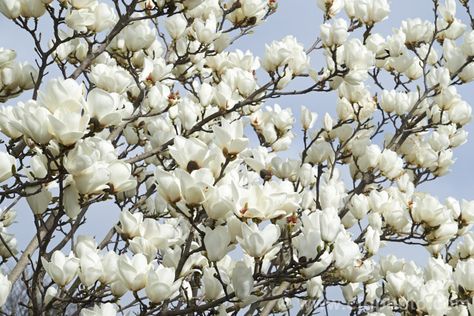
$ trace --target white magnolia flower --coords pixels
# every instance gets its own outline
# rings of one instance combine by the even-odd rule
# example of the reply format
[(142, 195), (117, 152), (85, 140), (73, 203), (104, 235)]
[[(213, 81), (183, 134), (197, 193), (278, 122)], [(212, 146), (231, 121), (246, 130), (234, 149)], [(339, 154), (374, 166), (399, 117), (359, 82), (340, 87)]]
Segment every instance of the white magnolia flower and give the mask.
[(360, 255), (359, 249), (357, 244), (352, 241), (350, 237), (346, 234), (339, 234), (335, 241), (335, 245), (334, 254), (335, 265), (338, 269), (342, 269), (351, 266), (354, 262)]
[(53, 286), (50, 286), (46, 291), (44, 299), (44, 304), (49, 304), (52, 300), (53, 299), (57, 297), (58, 291), (57, 287)]
[(108, 184), (110, 177), (110, 172), (107, 164), (102, 162), (98, 162), (93, 164), (86, 169), (82, 170), (82, 173), (74, 174), (73, 176), (78, 192), (82, 194), (92, 194), (101, 192), (108, 188), (107, 182)]
[(165, 20), (165, 26), (168, 32), (172, 39), (176, 40), (177, 39), (183, 35), (186, 29), (187, 25), (187, 21), (184, 15), (182, 14), (176, 14), (169, 17)]
[[(20, 128), (19, 130), (17, 125), (18, 119), (15, 114), (18, 110), (20, 108), (22, 107), (21, 103), (18, 103), (16, 107), (9, 106), (0, 108), (0, 131), (7, 136), (13, 139), (15, 139), (22, 136), (22, 132)], [(20, 115), (23, 111), (20, 109), (19, 111)]]
[(316, 2), (318, 6), (327, 16), (331, 17), (335, 15), (340, 11), (341, 11), (344, 6), (344, 0), (317, 0)]
[(447, 286), (452, 283), (452, 279), (453, 269), (450, 265), (446, 263), (440, 258), (430, 258), (427, 266), (424, 273), (427, 280), (441, 280), (446, 281)]
[(320, 217), (318, 213), (313, 213), (308, 216), (304, 216), (302, 219), (303, 225), (302, 234), (294, 238), (294, 245), (298, 252), (299, 257), (301, 261), (314, 259), (319, 253), (318, 248), (323, 246), (320, 229)]
[(398, 272), (388, 272), (386, 278), (388, 283), (387, 286), (388, 291), (392, 296), (397, 297), (404, 296), (406, 290), (405, 285), (406, 279), (406, 275), (404, 272), (400, 271)]
[(267, 1), (261, 0), (245, 0), (240, 2), (240, 8), (232, 12), (229, 16), (229, 20), (236, 25), (243, 23), (246, 21), (250, 21), (254, 20), (256, 24), (260, 23), (265, 14), (267, 7)]
[(118, 66), (114, 65), (110, 65), (99, 63), (91, 67), (91, 71), (89, 75), (92, 82), (99, 88), (111, 93), (115, 92), (119, 94), (124, 93), (127, 88), (129, 87), (132, 82), (132, 78), (128, 72), (124, 69)]
[(11, 177), (15, 172), (16, 174), (16, 161), (14, 157), (4, 152), (0, 152), (0, 182), (2, 182), (6, 180)]
[(434, 197), (430, 195), (426, 194), (424, 195), (417, 195), (413, 200), (412, 216), (415, 223), (425, 223), (430, 226), (435, 227), (449, 220), (449, 214), (446, 208)]
[(67, 186), (64, 190), (63, 200), (65, 213), (71, 218), (74, 219), (79, 214), (81, 210), (79, 193), (77, 189), (74, 184), (70, 184), (72, 185)]
[(214, 276), (215, 274), (215, 270), (211, 268), (205, 268), (203, 274), (203, 278), (202, 278), (204, 290), (204, 295), (206, 299), (211, 301), (220, 298), (224, 294), (223, 287), (219, 280)]
[(17, 254), (18, 253), (17, 246), (17, 241), (14, 235), (7, 232), (6, 226), (4, 226), (4, 222), (0, 223), (0, 235), (2, 238), (2, 243), (0, 246), (0, 256), (4, 259), (10, 258), (12, 256)]
[(117, 157), (115, 153), (114, 148), (111, 143), (100, 138), (94, 137), (90, 137), (83, 140), (79, 140), (71, 151), (69, 151), (64, 164), (69, 173), (73, 175), (77, 190), (82, 194), (92, 194), (100, 192), (110, 187), (108, 185), (111, 176), (109, 167), (110, 163), (116, 161)]
[(466, 32), (463, 43), (461, 46), (461, 48), (466, 56), (473, 56), (474, 54), (474, 31), (469, 31), (471, 32)]
[(232, 285), (234, 289), (237, 299), (244, 300), (248, 298), (251, 294), (254, 288), (254, 282), (252, 270), (244, 261), (238, 261), (233, 269), (231, 277)]
[(124, 28), (122, 30), (113, 40), (111, 44), (111, 48), (117, 49), (123, 51), (136, 52), (150, 47), (156, 38), (156, 29), (151, 27), (149, 21), (143, 19), (131, 23)]
[(304, 130), (306, 130), (311, 129), (314, 125), (314, 124), (317, 119), (317, 113), (313, 112), (310, 112), (308, 108), (304, 106), (302, 106), (301, 109), (301, 124)]
[(26, 18), (38, 18), (42, 16), (45, 12), (46, 11), (46, 7), (44, 3), (43, 2), (38, 0), (34, 1), (24, 0), (20, 0), (21, 6), (20, 15)]
[(147, 97), (144, 103), (154, 112), (161, 112), (165, 110), (169, 106), (169, 102), (168, 97), (170, 96), (171, 92), (168, 86), (161, 84), (156, 84), (148, 90)]
[(143, 289), (146, 285), (147, 276), (149, 271), (151, 267), (148, 262), (146, 257), (142, 254), (139, 253), (134, 255), (131, 260), (127, 255), (121, 255), (118, 261), (118, 274), (120, 279), (127, 288), (132, 291), (137, 291)]
[(378, 251), (380, 246), (380, 233), (376, 230), (375, 230), (370, 226), (368, 226), (367, 229), (365, 236), (365, 246), (367, 250), (370, 254), (377, 254)]
[(176, 136), (174, 140), (174, 145), (169, 146), (169, 151), (171, 155), (176, 161), (180, 167), (190, 173), (195, 170), (199, 169), (206, 166), (207, 160), (209, 157), (209, 150), (207, 145), (201, 141), (195, 138), (186, 139), (186, 138), (180, 136)]
[(385, 148), (382, 152), (378, 160), (378, 166), (381, 171), (383, 175), (390, 179), (394, 179), (401, 175), (403, 171), (403, 160), (398, 156), (396, 152)]
[(110, 174), (110, 178), (109, 183), (111, 188), (113, 192), (122, 192), (134, 189), (136, 188), (137, 182), (131, 174), (131, 165), (122, 161), (116, 161), (108, 165), (108, 167)]
[(237, 192), (234, 184), (223, 184), (218, 186), (217, 186), (207, 194), (207, 198), (203, 205), (206, 212), (209, 217), (216, 220), (224, 219), (228, 216), (226, 215), (236, 212), (237, 206), (235, 202), (238, 199), (239, 193)]
[(15, 19), (19, 17), (20, 16), (21, 8), (21, 2), (18, 0), (6, 0), (1, 2), (0, 3), (0, 11), (3, 15), (9, 19)]
[(116, 228), (119, 233), (125, 237), (129, 238), (133, 238), (139, 236), (140, 236), (140, 226), (143, 221), (143, 213), (139, 212), (131, 213), (127, 210), (121, 212), (119, 220), (121, 226)]
[(306, 54), (302, 45), (296, 41), (296, 39), (292, 36), (288, 36), (279, 41), (275, 41), (268, 45), (267, 43), (265, 50), (265, 55), (262, 61), (262, 66), (268, 71), (275, 71), (281, 66), (287, 65), (295, 76), (302, 73), (308, 68), (309, 62), (309, 58)]
[(169, 223), (160, 223), (154, 219), (146, 218), (140, 225), (140, 236), (145, 238), (157, 248), (162, 250), (167, 248), (171, 245), (179, 241), (180, 235), (180, 231), (173, 225)]
[(373, 25), (373, 24), (381, 21), (387, 17), (390, 11), (390, 8), (387, 0), (345, 0), (345, 10), (349, 17), (357, 19), (368, 25)]
[(204, 240), (204, 244), (206, 248), (207, 256), (210, 261), (218, 261), (222, 259), (226, 255), (229, 250), (228, 247), (230, 243), (231, 239), (229, 232), (227, 228), (223, 226), (219, 226), (213, 229), (206, 227)]
[(307, 281), (306, 285), (308, 294), (311, 298), (318, 299), (323, 293), (323, 287), (322, 278), (319, 276), (315, 277), (314, 277)]
[(23, 134), (40, 144), (47, 144), (53, 136), (51, 130), (49, 120), (50, 113), (47, 108), (40, 106), (35, 100), (31, 100), (25, 103), (19, 103), (17, 108), (14, 110), (17, 120), (11, 121), (10, 124)]
[(140, 237), (135, 237), (131, 240), (129, 242), (129, 248), (134, 254), (138, 254), (139, 253), (145, 255), (148, 261), (151, 262), (156, 256), (158, 251), (157, 247), (155, 247), (153, 243), (146, 238), (139, 236)]
[(118, 95), (109, 93), (99, 88), (95, 88), (88, 93), (87, 100), (87, 105), (88, 111), (91, 117), (97, 119), (101, 126), (105, 127), (112, 125), (116, 125), (120, 123), (122, 119), (122, 116), (119, 110), (120, 100)]
[(88, 9), (80, 9), (78, 10), (73, 10), (69, 11), (65, 19), (65, 21), (68, 27), (78, 32), (83, 33), (87, 32), (88, 29), (92, 27), (95, 22), (95, 16), (93, 12)]
[(174, 203), (178, 202), (181, 198), (181, 192), (180, 181), (176, 176), (169, 172), (163, 170), (158, 167), (155, 171), (155, 178), (158, 184), (158, 189), (157, 187), (158, 192), (163, 198), (166, 202), (170, 203)]
[(212, 187), (214, 182), (214, 178), (210, 170), (206, 168), (195, 170), (190, 174), (181, 169), (175, 170), (175, 173), (179, 180), (181, 189), (182, 196), (186, 203), (190, 205), (200, 205), (206, 201), (208, 192), (210, 191)]
[(156, 270), (150, 270), (147, 276), (147, 280), (146, 284), (145, 291), (148, 297), (153, 303), (157, 304), (172, 298), (178, 294), (178, 291), (181, 284), (181, 280), (175, 280), (175, 268), (165, 267), (160, 264)]
[(348, 26), (347, 22), (343, 19), (337, 18), (339, 19), (334, 19), (332, 23), (328, 23), (322, 24), (320, 28), (321, 32), (321, 39), (324, 45), (328, 47), (339, 46), (343, 44), (346, 40), (348, 36)]
[(39, 185), (31, 186), (26, 188), (25, 191), (28, 195), (26, 198), (28, 204), (35, 215), (40, 215), (44, 213), (47, 209), (53, 197), (51, 192), (48, 190), (48, 186), (54, 184), (49, 184), (45, 186)]
[(50, 133), (62, 144), (66, 146), (72, 145), (84, 135), (89, 122), (90, 117), (81, 103), (75, 100), (68, 100), (55, 110), (53, 114), (49, 116), (50, 128)]
[(416, 46), (420, 43), (429, 43), (433, 35), (434, 31), (434, 24), (428, 21), (423, 21), (418, 18), (414, 19), (409, 19), (402, 21), (401, 25), (401, 29), (405, 34), (405, 43), (408, 45), (412, 45)]
[(8, 297), (10, 293), (12, 285), (10, 281), (6, 275), (0, 274), (0, 306), (3, 306), (7, 300)]
[(244, 127), (241, 120), (236, 121), (231, 124), (226, 120), (222, 120), (222, 126), (215, 126), (213, 129), (215, 136), (216, 145), (224, 151), (224, 155), (235, 155), (239, 153), (247, 147), (249, 140), (243, 136), (243, 131)]
[(84, 254), (79, 257), (79, 271), (78, 275), (82, 283), (87, 287), (91, 286), (102, 276), (104, 267), (102, 265), (101, 259), (99, 255), (94, 251), (90, 251)]
[(454, 277), (456, 284), (464, 289), (465, 291), (470, 292), (474, 292), (474, 281), (472, 277), (474, 270), (474, 258), (468, 258), (470, 259), (459, 261), (455, 268)]
[(66, 286), (76, 275), (78, 271), (79, 267), (79, 259), (75, 257), (72, 251), (67, 257), (60, 251), (55, 251), (52, 256), (49, 262), (44, 258), (41, 258), (43, 266), (48, 274), (55, 283), (61, 287)]
[(237, 240), (246, 253), (251, 256), (255, 258), (261, 258), (268, 252), (272, 249), (275, 243), (278, 239), (280, 235), (280, 230), (278, 226), (272, 224), (268, 224), (263, 230), (260, 230), (258, 226), (252, 222), (250, 224), (242, 223), (242, 237), (237, 236)]
[(340, 218), (337, 209), (332, 207), (328, 207), (321, 212), (320, 219), (320, 225), (321, 237), (323, 241), (330, 243), (334, 241), (338, 235), (340, 231), (340, 227), (341, 223)]
[[(99, 279), (100, 282), (104, 284), (111, 284), (118, 279), (119, 279), (118, 270), (118, 261), (120, 257), (118, 254), (113, 251), (109, 251), (104, 255), (102, 256), (101, 261), (102, 267), (106, 267), (106, 269), (103, 269), (102, 274)], [(117, 295), (120, 296), (122, 295)]]
[(47, 82), (45, 91), (40, 91), (38, 101), (41, 105), (46, 107), (52, 114), (57, 110), (63, 107), (64, 104), (71, 101), (75, 101), (81, 104), (85, 103), (84, 102), (83, 93), (83, 87), (76, 82), (75, 80), (71, 79), (53, 79)]
[(111, 303), (104, 303), (106, 304), (97, 305), (93, 305), (95, 306), (91, 309), (85, 309), (81, 310), (80, 316), (116, 316), (117, 312), (117, 308)]
[(117, 17), (115, 11), (112, 7), (105, 3), (100, 3), (93, 9), (94, 15), (94, 23), (88, 28), (95, 32), (101, 32), (107, 30), (111, 28), (115, 25), (117, 21)]
[(97, 0), (67, 0), (70, 4), (70, 5), (76, 9), (85, 9), (95, 7), (97, 3)]

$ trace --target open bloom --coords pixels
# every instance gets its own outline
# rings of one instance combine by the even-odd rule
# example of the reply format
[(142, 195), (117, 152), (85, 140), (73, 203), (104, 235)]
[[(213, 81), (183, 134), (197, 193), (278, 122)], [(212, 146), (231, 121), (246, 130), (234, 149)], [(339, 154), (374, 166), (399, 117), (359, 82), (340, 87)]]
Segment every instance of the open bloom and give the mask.
[(125, 255), (120, 256), (118, 263), (118, 274), (120, 279), (127, 288), (132, 291), (137, 291), (144, 288), (146, 284), (146, 280), (150, 266), (148, 263), (147, 259), (144, 255), (139, 253), (133, 256), (132, 259)]
[(306, 54), (302, 45), (295, 40), (297, 39), (292, 36), (287, 36), (280, 41), (273, 41), (270, 45), (266, 45), (264, 57), (262, 61), (262, 66), (269, 72), (277, 70), (281, 66), (288, 65), (290, 71), (295, 75), (303, 73), (309, 67), (309, 58)]
[(35, 100), (31, 100), (25, 103), (19, 103), (15, 109), (17, 120), (12, 121), (10, 122), (16, 129), (36, 142), (40, 144), (47, 144), (53, 136), (50, 130), (50, 126), (49, 119), (50, 113), (47, 108), (38, 104)]
[(241, 120), (236, 121), (231, 124), (226, 120), (223, 120), (221, 126), (216, 126), (213, 128), (215, 135), (215, 139), (217, 146), (223, 150), (224, 154), (234, 155), (239, 153), (247, 147), (248, 143), (248, 139), (243, 136), (243, 124)]
[(53, 114), (49, 116), (50, 127), (50, 131), (57, 139), (61, 143), (67, 146), (72, 145), (83, 136), (86, 130), (90, 117), (81, 103), (75, 100), (68, 100), (67, 102), (63, 102), (62, 106), (56, 109)]
[(147, 278), (147, 284), (145, 288), (146, 293), (148, 297), (153, 303), (157, 304), (162, 302), (167, 299), (173, 298), (178, 292), (181, 283), (180, 279), (175, 281), (175, 268), (166, 267), (159, 265), (157, 269), (149, 271)]
[(79, 277), (82, 283), (83, 284), (88, 287), (93, 285), (103, 274), (103, 268), (100, 256), (94, 251), (89, 251), (81, 256), (79, 259), (79, 267), (80, 265), (79, 273)]
[(99, 123), (103, 126), (117, 125), (122, 119), (120, 111), (118, 110), (119, 106), (119, 102), (118, 95), (109, 93), (99, 88), (96, 88), (89, 92), (87, 99), (87, 107), (91, 117), (95, 118)]
[(69, 283), (76, 275), (78, 271), (79, 265), (79, 259), (75, 257), (72, 251), (67, 257), (60, 251), (55, 251), (52, 256), (49, 262), (46, 259), (42, 258), (42, 263), (46, 271), (53, 281), (61, 287), (63, 287)]
[(175, 173), (180, 180), (180, 184), (182, 196), (186, 202), (190, 205), (199, 205), (205, 202), (208, 193), (212, 187), (214, 179), (210, 170), (206, 168), (193, 171), (189, 174), (181, 169), (175, 170)]
[(372, 25), (377, 22), (381, 21), (387, 17), (390, 11), (390, 8), (387, 0), (345, 0), (345, 10), (349, 17), (357, 19), (368, 25)]
[(181, 198), (181, 191), (179, 179), (171, 173), (158, 168), (155, 171), (155, 177), (158, 184), (158, 189), (157, 187), (158, 192), (165, 201), (169, 203), (174, 203), (178, 202)]
[(40, 91), (38, 100), (40, 104), (44, 106), (52, 113), (63, 106), (66, 102), (73, 101), (84, 103), (82, 86), (78, 84), (75, 80), (71, 79), (53, 79), (48, 82), (44, 91)]
[(132, 213), (127, 210), (121, 212), (119, 221), (121, 226), (116, 228), (118, 232), (122, 235), (127, 238), (132, 238), (140, 235), (140, 226), (143, 221), (143, 213), (139, 212)]
[(187, 22), (185, 16), (182, 14), (174, 14), (166, 19), (165, 22), (165, 26), (172, 39), (176, 40), (183, 35), (185, 31), (187, 26)]
[(316, 0), (317, 4), (319, 8), (323, 11), (324, 11), (327, 16), (331, 17), (337, 14), (344, 6), (344, 0)]
[(195, 170), (200, 168), (205, 167), (207, 159), (209, 158), (208, 154), (209, 152), (208, 146), (200, 140), (193, 138), (187, 139), (178, 135), (174, 140), (174, 145), (169, 147), (169, 151), (171, 155), (182, 169), (186, 170), (190, 173)]
[(462, 287), (465, 291), (474, 292), (474, 280), (472, 276), (474, 275), (474, 259), (472, 258), (466, 259), (468, 260), (459, 261), (456, 267), (454, 274), (454, 278), (457, 284)]
[(352, 265), (355, 259), (357, 259), (360, 255), (359, 249), (357, 244), (351, 240), (351, 238), (345, 233), (343, 234), (339, 234), (335, 242), (334, 257), (335, 261), (335, 265), (338, 269), (342, 269)]
[(320, 26), (321, 32), (321, 38), (324, 45), (328, 47), (339, 46), (343, 44), (346, 40), (348, 36), (348, 31), (347, 33), (348, 27), (347, 22), (343, 19), (335, 19), (332, 24), (326, 23)]
[(111, 163), (108, 167), (110, 174), (109, 184), (113, 191), (114, 192), (122, 192), (134, 189), (137, 185), (137, 181), (133, 177), (131, 174), (131, 168), (130, 164), (118, 160)]
[[(77, 142), (73, 150), (69, 152), (65, 160), (65, 166), (68, 171), (72, 175), (79, 193), (84, 194), (94, 194), (110, 187), (106, 184), (111, 181), (111, 173), (110, 166), (113, 162), (117, 162), (117, 157), (114, 151), (114, 148), (111, 143), (100, 138), (96, 137), (90, 137), (83, 140), (82, 139)], [(113, 180), (117, 180), (118, 184), (125, 184), (121, 178), (123, 171), (119, 174), (115, 175)]]
[(261, 231), (255, 223), (251, 222), (250, 224), (242, 223), (242, 237), (237, 236), (237, 240), (242, 247), (246, 252), (246, 253), (255, 258), (259, 258), (263, 257), (266, 253), (270, 251), (278, 239), (280, 235), (280, 230), (277, 225), (269, 224)]

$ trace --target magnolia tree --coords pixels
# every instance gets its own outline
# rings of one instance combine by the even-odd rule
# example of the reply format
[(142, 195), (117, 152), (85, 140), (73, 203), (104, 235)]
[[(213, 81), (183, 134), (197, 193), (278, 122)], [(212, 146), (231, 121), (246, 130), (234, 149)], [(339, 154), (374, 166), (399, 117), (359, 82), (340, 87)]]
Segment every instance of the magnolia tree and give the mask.
[[(432, 20), (406, 19), (387, 37), (376, 32), (391, 11), (387, 0), (316, 0), (324, 20), (314, 44), (306, 48), (291, 35), (267, 44), (262, 57), (236, 49), (240, 40), (278, 11), (276, 0), (58, 0), (0, 0), (0, 12), (32, 39), (36, 56), (35, 66), (17, 61), (14, 50), (0, 49), (0, 126), (3, 142), (0, 157), (1, 202), (0, 247), (2, 270), (0, 277), (0, 301), (6, 314), (13, 314), (11, 299), (31, 315), (265, 315), (283, 313), (298, 315), (330, 314), (334, 304), (344, 307), (353, 315), (474, 315), (474, 202), (449, 198), (444, 202), (417, 187), (446, 174), (453, 162), (453, 150), (467, 141), (464, 127), (471, 119), (471, 108), (458, 92), (458, 87), (474, 80), (474, 21), (468, 0), (432, 0)], [(282, 108), (271, 100), (284, 96), (309, 94), (315, 99), (332, 90), (335, 96), (334, 114), (322, 113), (318, 122), (315, 108)], [(425, 247), (428, 264), (424, 267), (394, 256), (378, 256), (379, 248), (396, 243)], [(109, 201), (101, 215), (110, 232), (98, 238), (78, 233), (95, 204)], [(13, 220), (23, 198), (30, 207), (36, 231), (26, 232)], [(18, 248), (14, 234), (31, 234), (31, 241), (23, 248)], [(289, 148), (296, 137), (301, 138), (302, 148)], [(26, 295), (19, 301), (18, 286), (22, 284)], [(120, 216), (111, 216), (112, 208), (120, 209)], [(47, 33), (40, 27), (41, 23), (49, 26)], [(14, 99), (25, 92), (21, 102)]]

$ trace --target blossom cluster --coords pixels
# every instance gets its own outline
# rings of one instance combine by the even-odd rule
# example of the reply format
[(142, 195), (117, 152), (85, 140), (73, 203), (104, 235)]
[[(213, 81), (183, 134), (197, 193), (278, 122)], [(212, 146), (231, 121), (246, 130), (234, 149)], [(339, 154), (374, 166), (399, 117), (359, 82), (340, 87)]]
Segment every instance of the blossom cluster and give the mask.
[[(292, 35), (267, 43), (263, 57), (231, 46), (277, 12), (277, 1), (251, 0), (230, 1), (208, 0), (139, 0), (113, 5), (95, 0), (39, 1), (7, 0), (0, 4), (0, 12), (31, 33), (40, 58), (36, 68), (14, 63), (14, 51), (0, 49), (0, 101), (6, 101), (31, 88), (34, 95), (27, 101), (10, 100), (0, 111), (0, 131), (7, 140), (0, 155), (0, 202), (6, 204), (0, 218), (0, 255), (4, 261), (16, 259), (15, 267), (6, 275), (0, 274), (0, 305), (5, 305), (14, 282), (23, 282), (30, 291), (32, 313), (80, 311), (81, 315), (115, 315), (139, 310), (143, 315), (171, 312), (174, 316), (203, 312), (226, 315), (247, 309), (249, 315), (289, 312), (297, 306), (306, 313), (327, 307), (331, 287), (340, 287), (343, 293), (330, 301), (350, 306), (356, 314), (385, 315), (404, 313), (435, 315), (464, 315), (473, 314), (474, 280), (474, 201), (449, 198), (442, 201), (419, 186), (446, 174), (454, 162), (454, 150), (467, 141), (466, 125), (471, 119), (471, 109), (458, 88), (474, 79), (474, 30), (460, 18), (456, 1), (434, 2), (434, 22), (407, 18), (388, 37), (374, 31), (377, 24), (386, 20), (391, 10), (387, 0), (316, 0), (324, 18), (316, 44), (307, 49)], [(24, 197), (34, 215), (37, 232), (19, 259), (15, 236), (6, 230), (15, 218), (15, 201)], [(335, 111), (318, 115), (314, 109), (272, 103), (276, 97), (334, 91)], [(381, 249), (396, 243), (424, 247), (429, 258), (426, 268), (394, 256), (379, 256)], [(103, 239), (77, 233), (91, 212), (100, 212), (105, 223), (111, 217), (110, 230)], [(52, 19), (55, 34), (44, 42), (30, 25), (31, 18)], [(44, 74), (56, 65), (61, 75), (50, 78)], [(295, 150), (293, 141), (300, 136), (303, 147)], [(313, 64), (316, 57), (325, 62), (320, 70)], [(307, 85), (303, 88), (289, 88), (301, 80)], [(113, 218), (111, 208), (120, 209), (119, 218)], [(93, 206), (108, 201), (108, 206), (97, 210)], [(468, 4), (460, 4), (470, 13)]]
[(39, 72), (31, 65), (27, 63), (20, 63), (15, 61), (16, 53), (12, 50), (0, 48), (0, 101), (4, 102), (8, 99), (18, 95), (23, 91), (32, 89), (35, 83), (35, 79)]

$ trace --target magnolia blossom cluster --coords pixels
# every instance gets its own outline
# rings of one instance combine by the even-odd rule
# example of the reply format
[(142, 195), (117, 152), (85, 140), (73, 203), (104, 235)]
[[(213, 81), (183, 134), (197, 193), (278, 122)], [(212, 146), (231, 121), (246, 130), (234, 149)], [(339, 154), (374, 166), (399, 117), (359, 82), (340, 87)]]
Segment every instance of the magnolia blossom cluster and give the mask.
[(0, 101), (4, 102), (8, 99), (18, 95), (23, 91), (33, 89), (38, 72), (32, 65), (26, 63), (20, 63), (15, 61), (16, 55), (14, 51), (0, 47)]
[[(231, 46), (278, 11), (276, 1), (251, 0), (229, 1), (210, 0), (140, 1), (112, 5), (94, 0), (38, 1), (9, 0), (0, 3), (0, 12), (30, 32), (40, 58), (38, 69), (13, 63), (14, 52), (0, 49), (1, 102), (14, 97), (23, 90), (33, 89), (31, 100), (12, 100), (0, 109), (0, 131), (7, 139), (0, 153), (0, 201), (4, 210), (0, 215), (0, 256), (15, 267), (0, 274), (0, 305), (8, 306), (9, 293), (16, 281), (25, 284), (31, 314), (76, 312), (84, 316), (126, 313), (188, 315), (196, 313), (265, 315), (291, 312), (299, 308), (304, 314), (325, 311), (330, 302), (348, 306), (355, 314), (392, 315), (399, 313), (427, 315), (464, 315), (473, 314), (474, 280), (474, 202), (450, 197), (442, 201), (419, 186), (447, 174), (454, 161), (454, 150), (467, 141), (466, 125), (471, 119), (471, 109), (458, 88), (474, 79), (474, 32), (457, 9), (470, 10), (467, 2), (435, 1), (433, 22), (407, 18), (387, 36), (377, 33), (377, 24), (387, 19), (390, 9), (386, 0), (316, 0), (324, 18), (316, 42), (307, 49), (292, 35), (267, 43), (262, 57)], [(25, 197), (37, 230), (25, 251), (19, 251), (11, 227), (16, 201)], [(334, 110), (318, 114), (314, 107), (287, 105), (289, 98), (273, 103), (274, 98), (333, 91)], [(428, 264), (422, 268), (411, 261), (381, 254), (397, 243), (425, 248)], [(36, 35), (31, 18), (52, 19), (54, 36), (45, 40)], [(99, 211), (105, 236), (87, 234), (87, 215)], [(58, 75), (49, 77), (45, 73), (57, 66)], [(333, 286), (342, 290), (332, 296)], [(300, 137), (302, 148), (294, 148)]]
[(18, 253), (17, 246), (17, 241), (14, 234), (8, 233), (8, 229), (13, 223), (16, 217), (16, 211), (12, 209), (8, 209), (1, 212), (0, 219), (0, 239), (2, 240), (2, 244), (0, 246), (0, 256), (3, 258), (8, 258), (13, 256)]

